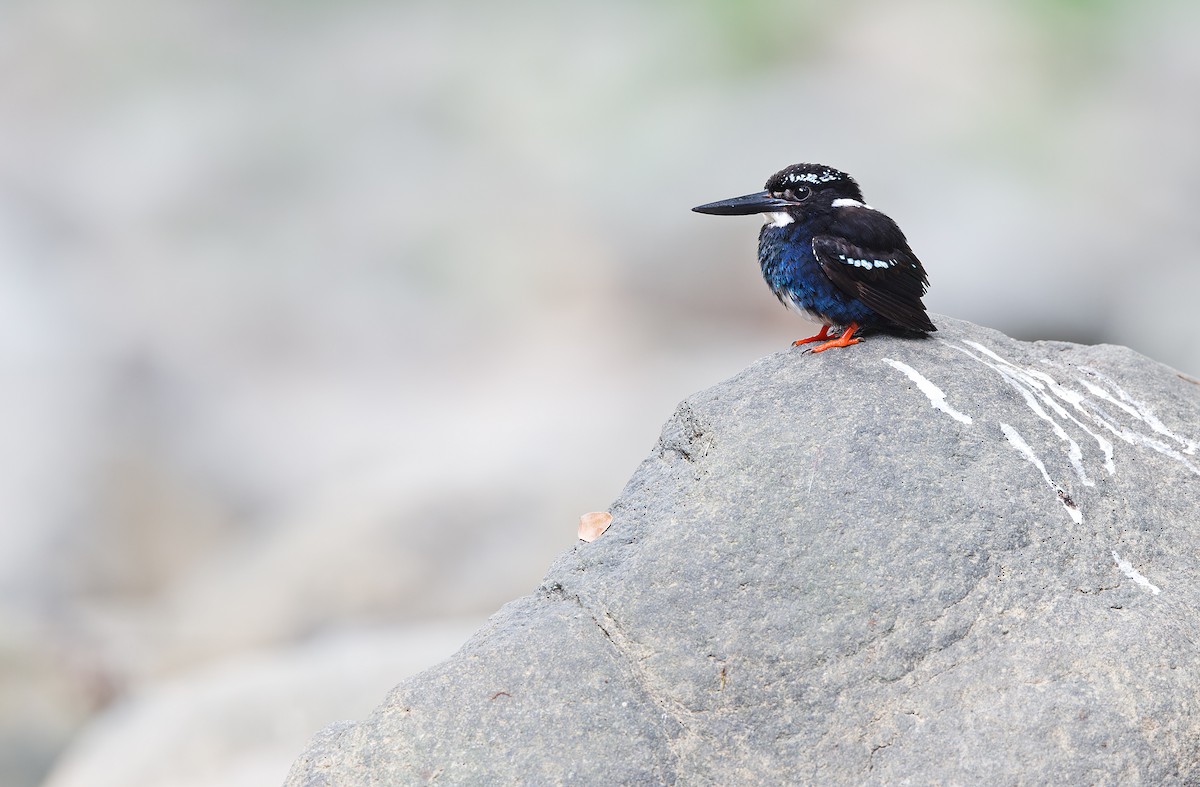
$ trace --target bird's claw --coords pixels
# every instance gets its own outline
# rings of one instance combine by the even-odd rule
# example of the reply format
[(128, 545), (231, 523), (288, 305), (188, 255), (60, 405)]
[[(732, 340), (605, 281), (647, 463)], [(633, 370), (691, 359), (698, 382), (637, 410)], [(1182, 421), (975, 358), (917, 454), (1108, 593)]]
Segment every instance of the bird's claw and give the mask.
[(851, 345), (860, 343), (864, 340), (860, 338), (853, 338), (847, 339), (843, 336), (836, 339), (824, 343), (814, 348), (810, 348), (809, 352), (817, 353), (822, 352), (828, 349), (842, 347), (847, 347)]
[[(824, 342), (816, 347), (808, 349), (804, 352), (818, 353), (836, 347), (845, 347), (862, 342), (861, 338), (854, 338), (854, 333), (860, 328), (856, 322), (851, 322), (840, 336)], [(798, 346), (804, 344), (822, 340), (827, 340), (831, 338), (828, 332), (830, 326), (824, 325), (818, 335), (795, 341), (792, 346)]]
[(799, 346), (810, 343), (828, 340), (831, 338), (828, 332), (830, 325), (822, 325), (820, 332), (812, 336), (800, 339), (793, 342), (793, 346)]

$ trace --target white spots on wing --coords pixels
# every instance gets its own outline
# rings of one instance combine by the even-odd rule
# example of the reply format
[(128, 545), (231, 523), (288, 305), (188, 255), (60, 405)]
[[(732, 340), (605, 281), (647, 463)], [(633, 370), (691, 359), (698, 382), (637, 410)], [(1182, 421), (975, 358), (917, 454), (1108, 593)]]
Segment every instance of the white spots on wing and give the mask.
[(850, 207), (856, 207), (871, 210), (876, 210), (873, 208), (858, 200), (847, 198), (836, 198), (831, 203), (831, 208)]
[(847, 264), (866, 269), (879, 268), (886, 268), (894, 266), (897, 262), (893, 260), (863, 259), (852, 258), (842, 254), (836, 256), (842, 261)]
[(1134, 583), (1146, 589), (1153, 595), (1157, 595), (1161, 593), (1160, 589), (1148, 580), (1145, 576), (1138, 572), (1128, 560), (1123, 560), (1114, 549), (1112, 552), (1113, 559), (1117, 567), (1121, 572), (1134, 581)]
[(1051, 478), (1044, 464), (1015, 428), (1005, 423), (1001, 422), (1000, 426), (1003, 433), (1013, 447), (1038, 469), (1044, 479), (1055, 491), (1060, 501), (1073, 521), (1077, 524), (1082, 524), (1082, 515), (1077, 506), (1064, 489)]
[(794, 222), (794, 218), (789, 214), (785, 212), (768, 212), (763, 214), (767, 225), (773, 227), (783, 227)]
[(968, 425), (972, 423), (971, 417), (955, 409), (948, 404), (944, 392), (936, 385), (910, 366), (898, 361), (888, 358), (881, 359), (894, 368), (904, 373), (929, 399), (931, 404), (934, 408), (947, 414), (957, 421)]

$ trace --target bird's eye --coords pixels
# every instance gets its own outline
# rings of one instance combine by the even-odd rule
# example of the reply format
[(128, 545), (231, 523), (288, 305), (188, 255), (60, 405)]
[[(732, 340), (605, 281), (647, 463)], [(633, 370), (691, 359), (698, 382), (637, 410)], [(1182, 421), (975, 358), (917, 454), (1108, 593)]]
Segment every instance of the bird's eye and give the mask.
[(785, 191), (783, 196), (787, 199), (798, 202), (806, 200), (812, 194), (811, 189), (806, 186), (796, 186)]

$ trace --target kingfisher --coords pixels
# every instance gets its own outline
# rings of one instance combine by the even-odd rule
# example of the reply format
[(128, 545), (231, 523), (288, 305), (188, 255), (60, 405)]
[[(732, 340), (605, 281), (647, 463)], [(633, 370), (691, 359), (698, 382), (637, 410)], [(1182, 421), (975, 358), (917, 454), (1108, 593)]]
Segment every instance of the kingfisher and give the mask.
[[(767, 179), (764, 191), (694, 207), (695, 212), (716, 215), (764, 214), (765, 222), (759, 234), (758, 257), (763, 277), (780, 302), (823, 326), (816, 335), (794, 341), (793, 347), (823, 341), (813, 352), (860, 343), (855, 333), (862, 329), (897, 330), (921, 334), (936, 331), (921, 300), (928, 287), (927, 274), (898, 225), (889, 217), (866, 204), (858, 184), (850, 175), (825, 165), (802, 163), (785, 168)], [(845, 329), (835, 338), (829, 333), (831, 328)]]

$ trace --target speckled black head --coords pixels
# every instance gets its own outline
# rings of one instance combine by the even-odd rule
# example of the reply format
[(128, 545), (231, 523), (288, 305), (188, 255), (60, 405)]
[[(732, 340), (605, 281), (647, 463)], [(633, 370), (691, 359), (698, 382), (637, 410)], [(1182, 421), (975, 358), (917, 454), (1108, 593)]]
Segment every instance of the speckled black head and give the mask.
[(737, 215), (785, 213), (797, 215), (815, 209), (829, 209), (833, 200), (842, 199), (861, 203), (863, 198), (857, 183), (848, 174), (821, 164), (800, 163), (787, 167), (768, 178), (765, 191), (694, 207), (695, 212), (717, 215)]
[(772, 175), (765, 184), (765, 189), (772, 197), (779, 198), (795, 203), (807, 201), (813, 194), (826, 193), (835, 198), (852, 199), (861, 202), (863, 198), (860, 188), (854, 179), (846, 173), (821, 164), (800, 163), (788, 167)]

